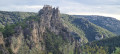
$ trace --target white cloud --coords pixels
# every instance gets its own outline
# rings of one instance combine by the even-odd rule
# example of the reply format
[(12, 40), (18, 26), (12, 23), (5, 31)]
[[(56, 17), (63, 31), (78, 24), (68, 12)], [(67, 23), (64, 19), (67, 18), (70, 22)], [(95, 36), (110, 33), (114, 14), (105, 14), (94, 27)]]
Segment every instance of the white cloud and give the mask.
[[(64, 13), (75, 15), (73, 14), (77, 15), (75, 14), (80, 15), (99, 15), (112, 17), (116, 18), (120, 20), (120, 5), (89, 5), (85, 4), (87, 5), (83, 4), (76, 2), (78, 3), (73, 2), (75, 3), (71, 2), (69, 2), (67, 3), (63, 2), (60, 7), (61, 12)], [(63, 4), (65, 3), (66, 5)]]
[(1, 10), (6, 11), (18, 11), (31, 12), (37, 12), (44, 6), (38, 5), (30, 5), (32, 6), (26, 5), (10, 5), (12, 6), (5, 7), (1, 7)]
[(89, 14), (96, 15), (101, 15), (110, 16), (118, 18), (120, 18), (119, 14), (120, 16), (120, 0), (0, 0), (0, 10), (7, 11), (18, 11), (33, 12), (38, 12), (43, 6), (43, 5), (47, 4), (57, 7), (55, 6), (59, 6), (60, 9), (62, 13), (75, 14), (83, 14), (81, 15), (86, 14), (84, 15), (88, 14), (91, 15)]

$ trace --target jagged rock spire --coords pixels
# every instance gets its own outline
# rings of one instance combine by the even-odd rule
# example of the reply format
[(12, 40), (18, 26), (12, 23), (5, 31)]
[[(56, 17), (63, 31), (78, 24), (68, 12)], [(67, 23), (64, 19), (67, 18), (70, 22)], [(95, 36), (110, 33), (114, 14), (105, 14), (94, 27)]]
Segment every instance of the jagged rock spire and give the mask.
[[(56, 8), (54, 7), (53, 9), (52, 6), (48, 5), (44, 5), (44, 7), (40, 10), (38, 15), (41, 16), (39, 15), (45, 14), (46, 14), (46, 15), (51, 13), (52, 14), (60, 14), (59, 8), (58, 7)], [(59, 17), (59, 16), (58, 15), (58, 17)]]
[(58, 32), (56, 30), (57, 27), (61, 27), (61, 23), (62, 25), (60, 18), (60, 13), (59, 8), (52, 8), (52, 6), (48, 5), (44, 5), (44, 6), (39, 12), (38, 16), (40, 16), (40, 21), (42, 26), (46, 28), (50, 29), (50, 31), (54, 32)]

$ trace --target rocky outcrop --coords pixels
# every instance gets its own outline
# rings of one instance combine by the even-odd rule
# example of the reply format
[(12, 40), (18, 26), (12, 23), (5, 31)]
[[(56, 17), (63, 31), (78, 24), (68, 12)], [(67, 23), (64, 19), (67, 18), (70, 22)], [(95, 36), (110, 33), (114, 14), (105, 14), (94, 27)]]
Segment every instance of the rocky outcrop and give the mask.
[[(60, 18), (60, 12), (58, 8), (52, 8), (51, 6), (47, 5), (46, 4), (43, 8), (43, 9), (40, 10), (38, 14), (39, 15), (35, 17), (39, 19), (36, 22), (33, 18), (33, 20), (28, 20), (24, 22), (26, 24), (24, 25), (24, 24), (21, 26), (16, 26), (14, 29), (14, 34), (11, 34), (13, 35), (8, 37), (7, 36), (6, 41), (10, 41), (5, 43), (7, 44), (5, 45), (9, 45), (6, 47), (10, 47), (11, 51), (15, 54), (31, 54), (29, 53), (34, 54), (32, 53), (37, 54), (41, 54), (50, 53), (46, 51), (51, 51), (45, 48), (50, 47), (46, 41), (48, 41), (47, 38), (47, 36), (52, 35), (48, 33), (52, 33), (57, 36), (61, 36), (63, 41), (61, 42), (65, 41), (69, 43), (68, 46), (74, 46), (74, 44), (70, 45), (71, 42), (72, 44), (73, 39), (71, 35), (70, 37), (70, 33), (67, 28), (63, 26)], [(59, 47), (62, 47), (63, 49), (62, 48), (61, 52), (63, 53), (62, 50), (65, 50), (64, 49), (64, 46), (59, 46), (58, 49), (56, 50), (59, 50)], [(65, 49), (67, 50), (70, 52), (71, 49)], [(27, 27), (22, 28), (23, 25), (26, 26)], [(0, 42), (2, 45), (3, 43), (3, 41)], [(72, 51), (74, 49), (73, 47)], [(53, 51), (52, 51), (52, 52), (56, 53)], [(2, 40), (1, 38), (0, 40)], [(52, 41), (54, 41), (53, 39)], [(60, 51), (58, 52), (60, 53)]]
[[(71, 50), (74, 51), (74, 45), (76, 44), (72, 44), (74, 39), (72, 37), (70, 34), (69, 30), (65, 27), (63, 25), (60, 18), (60, 12), (58, 8), (52, 8), (51, 6), (47, 5), (46, 5), (42, 8), (44, 9), (41, 9), (36, 17), (30, 20), (26, 20), (22, 25), (15, 26), (13, 30), (14, 30), (13, 33), (14, 34), (8, 35), (7, 35), (5, 39), (6, 43), (5, 41), (6, 48), (9, 48), (12, 53), (17, 54), (47, 54), (53, 52), (51, 53), (57, 54), (55, 53), (59, 54), (57, 53), (62, 54), (64, 54), (71, 51)], [(2, 33), (0, 33), (0, 44), (4, 44)], [(64, 46), (73, 46), (68, 48), (67, 48)], [(55, 44), (54, 42), (52, 42), (52, 45), (50, 41), (52, 41), (54, 41), (55, 40)], [(52, 48), (54, 49), (48, 49), (49, 47)], [(54, 39), (57, 38), (58, 40)], [(67, 52), (64, 51), (68, 50), (67, 51)], [(60, 42), (61, 42), (61, 43), (57, 43)], [(63, 44), (66, 43), (65, 45)], [(62, 43), (62, 45), (60, 44)], [(38, 20), (35, 20), (36, 19)], [(62, 49), (59, 49), (60, 48)], [(73, 49), (70, 49), (71, 48)], [(57, 52), (54, 52), (55, 51)]]
[(0, 31), (0, 54), (9, 54), (9, 53), (4, 44), (5, 44), (3, 36), (3, 35)]
[(12, 36), (10, 41), (10, 45), (12, 52), (16, 54), (21, 46), (22, 45), (22, 41), (23, 37), (24, 36), (22, 32), (23, 32), (21, 26), (19, 26), (15, 28), (15, 34), (12, 35), (14, 36)]
[(58, 8), (52, 8), (51, 6), (47, 5), (46, 5), (43, 7), (44, 8), (39, 11), (40, 21), (40, 25), (43, 27), (41, 27), (43, 31), (45, 28), (46, 28), (50, 30), (50, 31), (55, 33), (56, 34), (60, 33), (59, 32), (59, 30), (58, 32), (59, 28), (63, 27), (60, 19), (60, 12)]

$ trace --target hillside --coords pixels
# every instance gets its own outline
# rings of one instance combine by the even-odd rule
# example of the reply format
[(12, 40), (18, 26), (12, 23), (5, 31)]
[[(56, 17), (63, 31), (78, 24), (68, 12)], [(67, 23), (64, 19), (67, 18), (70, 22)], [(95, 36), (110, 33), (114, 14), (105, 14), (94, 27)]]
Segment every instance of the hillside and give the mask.
[[(67, 15), (62, 14), (61, 17), (64, 25), (71, 31), (74, 36), (79, 37), (81, 38), (81, 42), (86, 43), (89, 41), (97, 40), (95, 38), (95, 36), (100, 36), (98, 37), (105, 36), (101, 38), (106, 38), (107, 37), (108, 38), (110, 36), (115, 36), (115, 35), (105, 29), (101, 29), (101, 28), (97, 26), (82, 18), (78, 19), (80, 21), (76, 21), (75, 23), (75, 21), (77, 18), (73, 16)], [(0, 29), (1, 30), (3, 30), (4, 25), (9, 24), (18, 24), (16, 23), (20, 24), (17, 22), (23, 22), (24, 20), (25, 18), (25, 20), (30, 18), (34, 18), (35, 17), (31, 17), (29, 16), (33, 16), (37, 15), (37, 13), (25, 12), (12, 12), (0, 11), (1, 15), (1, 19), (0, 17), (1, 20), (2, 18), (1, 23), (0, 27), (3, 29)], [(89, 28), (87, 27), (89, 27), (88, 25), (90, 24), (91, 25), (89, 26), (93, 28), (92, 31), (94, 32), (89, 33), (91, 32), (87, 31), (92, 28)], [(88, 28), (88, 30), (86, 30), (87, 28)], [(94, 31), (95, 29), (97, 31)], [(93, 34), (95, 35), (90, 35)], [(3, 16), (5, 17), (2, 17)], [(86, 23), (87, 22), (89, 23)], [(84, 24), (81, 24), (82, 23)], [(85, 24), (87, 25), (84, 25)]]
[[(83, 37), (87, 38), (88, 41), (99, 40), (104, 38), (108, 38), (116, 35), (111, 32), (110, 32), (108, 30), (104, 29), (102, 27), (100, 27), (90, 22), (89, 21), (83, 18), (77, 18), (73, 16), (70, 16), (70, 15), (62, 15), (62, 18), (64, 20), (64, 23), (66, 23), (66, 26), (68, 26), (68, 28), (70, 28), (71, 31), (72, 29), (76, 31), (76, 33), (80, 34), (80, 36), (83, 36)], [(70, 24), (67, 23), (68, 21)], [(73, 25), (73, 26), (70, 26)], [(77, 30), (77, 29), (79, 29)], [(79, 31), (78, 30), (79, 30)], [(79, 33), (78, 32), (79, 32)], [(82, 38), (81, 39), (82, 39)]]
[(80, 46), (86, 43), (96, 40), (100, 40), (106, 38), (114, 37), (116, 35), (111, 32), (103, 28), (98, 26), (83, 18), (76, 18), (76, 17), (64, 14), (60, 14), (60, 12), (58, 8), (52, 8), (52, 6), (46, 5), (37, 13), (21, 12), (9, 12), (1, 11), (1, 23), (0, 28), (1, 26), (0, 33), (0, 53), (3, 54), (38, 54), (77, 54), (79, 52), (78, 49)]
[(78, 18), (84, 18), (88, 20), (96, 25), (97, 25), (110, 31), (116, 34), (120, 35), (120, 21), (114, 18), (110, 17), (101, 16), (91, 15), (93, 16), (87, 15), (72, 15)]
[(0, 28), (3, 28), (5, 26), (3, 25), (9, 24), (13, 24), (23, 20), (24, 19), (30, 16), (35, 16), (36, 14), (37, 13), (27, 12), (12, 12), (4, 11), (0, 11)]

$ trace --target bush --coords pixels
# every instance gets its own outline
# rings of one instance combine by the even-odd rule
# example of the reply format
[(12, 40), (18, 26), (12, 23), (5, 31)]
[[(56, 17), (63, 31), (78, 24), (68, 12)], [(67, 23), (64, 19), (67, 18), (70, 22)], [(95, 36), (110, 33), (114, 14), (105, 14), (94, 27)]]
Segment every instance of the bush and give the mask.
[(120, 54), (120, 48), (116, 47), (116, 50), (111, 54)]

